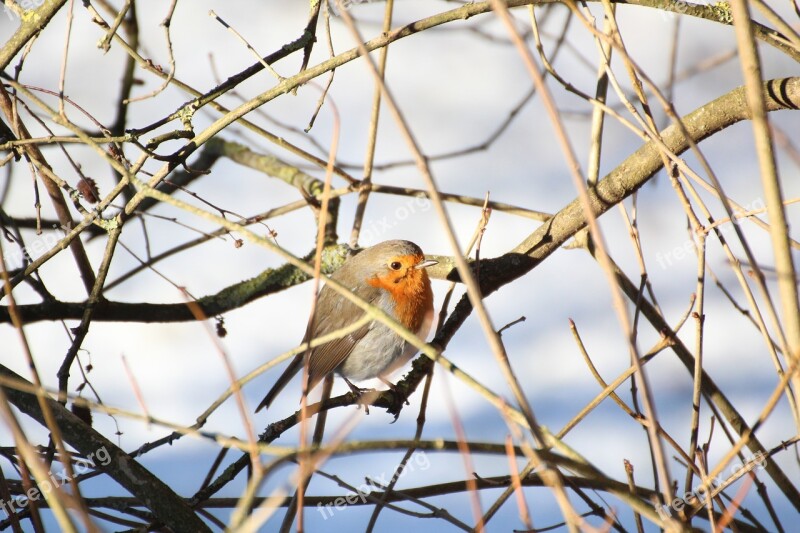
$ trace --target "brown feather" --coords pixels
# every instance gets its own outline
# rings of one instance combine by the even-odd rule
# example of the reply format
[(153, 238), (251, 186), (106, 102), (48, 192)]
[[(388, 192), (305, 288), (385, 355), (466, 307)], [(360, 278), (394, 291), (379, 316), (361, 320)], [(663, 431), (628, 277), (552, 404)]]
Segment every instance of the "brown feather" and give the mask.
[[(309, 332), (312, 323), (307, 327), (303, 342), (307, 342), (311, 339), (322, 336), (342, 328), (360, 319), (364, 312), (353, 303), (340, 297), (334, 290), (325, 286), (321, 289), (313, 324), (314, 332), (312, 337)], [(346, 336), (319, 346), (311, 351), (309, 363), (309, 377), (307, 391), (311, 391), (326, 375), (334, 371), (348, 356), (357, 342), (369, 331), (369, 323)], [(265, 396), (256, 409), (256, 413), (263, 408), (268, 408), (280, 392), (303, 367), (304, 352), (297, 355)], [(380, 290), (370, 286), (365, 286), (353, 292), (370, 303), (374, 303), (380, 295)], [(342, 284), (349, 285), (347, 276), (337, 276), (341, 270), (332, 276)]]
[[(309, 365), (309, 381), (308, 391), (312, 390), (323, 377), (332, 372), (342, 364), (359, 340), (364, 337), (372, 324), (368, 323), (357, 330), (339, 339), (327, 343), (316, 348), (311, 355)], [(314, 336), (318, 337), (335, 331), (353, 323), (360, 319), (365, 314), (357, 305), (341, 297), (332, 289), (326, 286), (320, 291), (319, 301), (316, 314), (317, 318), (314, 328)], [(361, 285), (355, 289), (354, 293), (369, 303), (375, 304), (380, 295), (380, 290), (370, 286)], [(343, 273), (340, 269), (332, 277), (345, 286), (353, 286), (354, 284), (347, 272)]]
[(343, 363), (360, 339), (364, 337), (369, 330), (371, 324), (368, 323), (357, 330), (339, 339), (332, 341), (320, 346), (313, 351), (311, 357), (309, 364), (309, 372), (308, 391), (312, 390), (325, 376), (334, 371)]

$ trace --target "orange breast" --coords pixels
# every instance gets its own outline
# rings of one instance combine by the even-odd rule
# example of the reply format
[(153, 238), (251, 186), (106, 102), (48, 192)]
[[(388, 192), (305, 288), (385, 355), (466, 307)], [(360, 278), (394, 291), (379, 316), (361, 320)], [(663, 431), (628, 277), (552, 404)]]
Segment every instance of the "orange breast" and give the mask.
[(429, 278), (424, 269), (412, 269), (401, 279), (397, 283), (392, 279), (376, 277), (369, 280), (369, 284), (385, 290), (390, 293), (395, 303), (394, 315), (396, 319), (411, 331), (417, 332), (423, 324), (427, 314), (432, 313), (433, 303), (433, 295)]

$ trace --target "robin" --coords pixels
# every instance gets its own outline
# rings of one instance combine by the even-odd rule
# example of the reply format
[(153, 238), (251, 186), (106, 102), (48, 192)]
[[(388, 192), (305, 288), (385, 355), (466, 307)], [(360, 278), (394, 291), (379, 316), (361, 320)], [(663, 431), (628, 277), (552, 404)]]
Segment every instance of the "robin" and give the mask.
[[(425, 269), (438, 262), (426, 260), (421, 249), (414, 243), (403, 240), (390, 240), (369, 247), (348, 260), (331, 277), (367, 302), (378, 307), (423, 339), (428, 335), (433, 317), (433, 295), (429, 278)], [(406, 364), (417, 350), (380, 321), (371, 321), (353, 333), (313, 348), (309, 357), (307, 391), (311, 390), (325, 377), (334, 371), (341, 376), (356, 395), (364, 391), (350, 382), (378, 378), (392, 388), (393, 384), (386, 379), (391, 373)], [(314, 319), (305, 335), (304, 342), (348, 326), (361, 318), (365, 311), (325, 285), (320, 291)], [(256, 412), (270, 405), (277, 395), (304, 366), (304, 352), (297, 355), (257, 407)]]

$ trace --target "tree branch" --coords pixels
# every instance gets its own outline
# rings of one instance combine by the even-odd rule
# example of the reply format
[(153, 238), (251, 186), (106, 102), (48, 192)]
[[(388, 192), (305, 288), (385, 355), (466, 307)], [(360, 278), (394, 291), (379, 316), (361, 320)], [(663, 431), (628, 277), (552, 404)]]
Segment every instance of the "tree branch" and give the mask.
[[(266, 270), (254, 278), (240, 282), (225, 288), (214, 294), (199, 298), (196, 303), (204, 316), (209, 317), (217, 316), (241, 307), (260, 297), (276, 293), (304, 282), (310, 277), (289, 263), (280, 267)], [(156, 304), (143, 302), (137, 303), (120, 302), (101, 300), (96, 303), (94, 310), (93, 321), (113, 321), (149, 323), (158, 322), (183, 322), (196, 320), (188, 305), (184, 303)], [(64, 302), (53, 300), (36, 304), (16, 305), (16, 311), (24, 324), (45, 320), (82, 319), (87, 302)], [(329, 274), (335, 271), (346, 259), (348, 249), (343, 244), (326, 247), (323, 253), (323, 273)], [(0, 324), (11, 320), (8, 306), (0, 306)], [(313, 251), (303, 259), (310, 262), (314, 256)]]
[[(56, 401), (48, 398), (46, 400), (65, 441), (86, 457), (93, 457), (94, 467), (106, 473), (137, 498), (144, 505), (153, 512), (159, 521), (176, 531), (210, 531), (206, 525), (185, 501), (157, 477), (133, 459), (126, 453)], [(24, 392), (8, 386), (2, 386), (4, 392), (15, 407), (32, 418), (46, 428), (45, 422), (37, 396), (29, 392)], [(30, 383), (3, 365), (0, 365), (0, 375), (14, 381), (18, 381), (32, 387)], [(100, 455), (110, 457), (107, 464), (100, 463)]]

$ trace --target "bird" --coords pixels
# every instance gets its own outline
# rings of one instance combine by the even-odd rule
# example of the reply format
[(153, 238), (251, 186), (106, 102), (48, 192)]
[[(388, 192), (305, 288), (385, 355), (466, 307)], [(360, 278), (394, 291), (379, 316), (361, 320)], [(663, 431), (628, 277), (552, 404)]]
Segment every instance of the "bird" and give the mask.
[[(438, 263), (433, 260), (427, 260), (419, 246), (407, 240), (388, 240), (369, 247), (347, 260), (331, 277), (365, 301), (381, 309), (424, 340), (429, 333), (433, 318), (433, 294), (426, 268)], [(407, 364), (417, 349), (380, 321), (374, 319), (355, 331), (339, 339), (328, 342), (310, 349), (306, 391), (310, 391), (329, 374), (336, 371), (357, 396), (364, 391), (351, 382), (377, 378), (392, 388), (396, 387), (388, 380), (389, 374)], [(304, 343), (352, 324), (362, 318), (365, 311), (326, 285), (319, 292), (316, 310), (304, 337)], [(256, 408), (256, 412), (269, 406), (296, 374), (303, 369), (305, 351), (296, 356)]]

